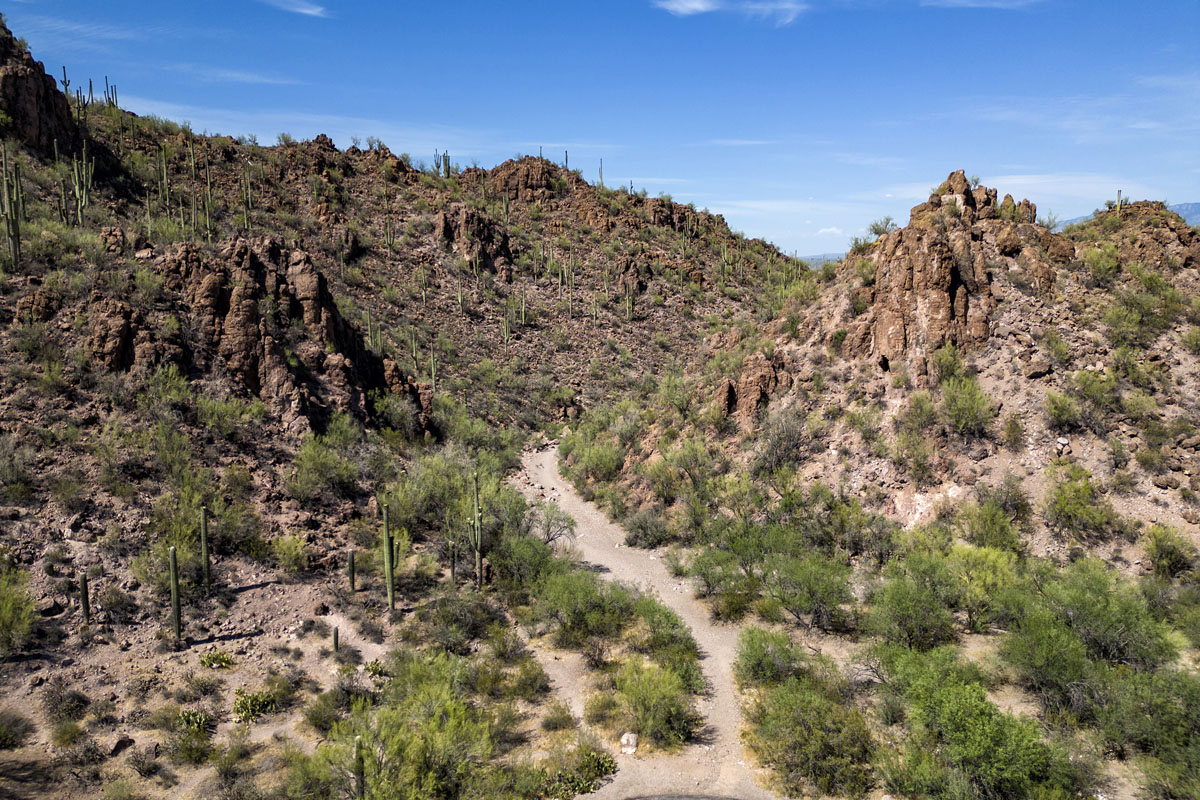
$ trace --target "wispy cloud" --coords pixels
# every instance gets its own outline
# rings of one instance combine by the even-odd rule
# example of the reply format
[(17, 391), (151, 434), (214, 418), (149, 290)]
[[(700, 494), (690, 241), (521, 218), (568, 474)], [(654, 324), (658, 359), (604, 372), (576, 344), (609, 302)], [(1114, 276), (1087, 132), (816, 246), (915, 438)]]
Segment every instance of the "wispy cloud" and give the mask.
[(303, 82), (293, 78), (270, 75), (248, 71), (200, 66), (191, 64), (179, 64), (166, 67), (170, 70), (191, 75), (202, 81), (209, 82), (267, 85), (299, 85)]
[(654, 0), (654, 5), (660, 8), (678, 16), (687, 16), (714, 11), (721, 7), (721, 3), (716, 0)]
[(44, 16), (23, 16), (20, 20), (21, 32), (28, 37), (37, 37), (42, 35), (57, 36), (69, 35), (85, 40), (132, 41), (142, 38), (155, 30), (117, 26), (109, 24), (76, 21)]
[(325, 133), (344, 146), (354, 137), (377, 136), (396, 152), (406, 151), (418, 155), (425, 153), (432, 154), (435, 149), (448, 150), (455, 160), (482, 155), (484, 151), (495, 149), (496, 137), (490, 132), (469, 130), (434, 124), (400, 124), (378, 119), (330, 114), (317, 114), (304, 110), (240, 110), (178, 104), (144, 97), (122, 95), (122, 107), (139, 114), (149, 114), (181, 122), (188, 122), (195, 130), (230, 135), (253, 134), (264, 142), (272, 142), (280, 131), (287, 131), (299, 139), (310, 138), (320, 133)]
[(779, 27), (789, 25), (810, 8), (808, 4), (794, 0), (652, 0), (653, 5), (677, 16), (687, 16), (720, 11), (738, 13), (746, 16), (770, 20)]
[(950, 8), (967, 8), (986, 9), (1015, 10), (1039, 4), (1045, 0), (921, 0), (920, 5), (924, 6)]
[(122, 55), (128, 50), (128, 42), (145, 41), (176, 35), (182, 30), (176, 25), (120, 25), (82, 20), (71, 20), (41, 15), (28, 15), (18, 12), (10, 15), (10, 25), (32, 44), (35, 57), (42, 58), (45, 54), (77, 56), (81, 51), (109, 56)]
[(1145, 76), (1137, 81), (1140, 85), (1151, 88), (1157, 88), (1181, 92), (1187, 94), (1200, 95), (1200, 73), (1189, 73), (1191, 74)]
[(659, 177), (633, 177), (628, 180), (640, 185), (683, 185), (692, 183), (693, 181), (683, 178)]
[(261, 2), (281, 10), (306, 16), (324, 18), (331, 16), (326, 8), (322, 6), (307, 0), (261, 0)]
[(817, 235), (828, 235), (845, 236), (846, 232), (838, 227), (834, 226), (832, 227), (828, 227), (822, 228), (817, 231)]
[(776, 144), (776, 142), (771, 140), (743, 139), (715, 139), (707, 141), (707, 144), (724, 147), (755, 147)]
[(739, 4), (739, 10), (748, 15), (772, 20), (778, 26), (784, 26), (789, 25), (810, 8), (806, 3), (781, 1), (782, 2), (744, 2)]
[(848, 152), (833, 153), (833, 158), (840, 163), (852, 166), (875, 168), (898, 168), (907, 162), (900, 157)]
[(997, 188), (1001, 195), (1009, 193), (1016, 197), (1027, 197), (1040, 205), (1048, 202), (1075, 201), (1099, 204), (1106, 197), (1115, 196), (1117, 189), (1122, 189), (1126, 196), (1147, 199), (1161, 198), (1163, 193), (1160, 189), (1138, 181), (1115, 175), (1097, 173), (1047, 172), (1020, 174), (987, 176), (983, 178), (983, 184)]

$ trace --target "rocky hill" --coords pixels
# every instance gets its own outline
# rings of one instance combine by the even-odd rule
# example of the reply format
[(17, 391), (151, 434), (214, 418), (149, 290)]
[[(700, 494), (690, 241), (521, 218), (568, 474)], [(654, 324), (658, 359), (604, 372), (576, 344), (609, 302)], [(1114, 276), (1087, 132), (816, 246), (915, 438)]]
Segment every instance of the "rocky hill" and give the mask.
[[(883, 715), (876, 740), (904, 755), (875, 774), (888, 792), (924, 797), (919, 770), (964, 775), (978, 797), (994, 789), (952, 752), (957, 732), (896, 727), (887, 692), (900, 691), (908, 713), (936, 719), (935, 696), (904, 687), (916, 670), (948, 680), (933, 664), (945, 656), (984, 672), (967, 683), (986, 696), (970, 724), (986, 728), (1036, 718), (1045, 736), (1067, 744), (1078, 764), (1092, 758), (1092, 790), (1108, 795), (1167, 797), (1196, 785), (1169, 740), (1191, 727), (1172, 700), (1160, 728), (1139, 740), (1134, 772), (1111, 754), (1131, 754), (1127, 694), (1156, 681), (1197, 687), (1196, 571), (1200, 516), (1200, 408), (1192, 389), (1200, 378), (1200, 234), (1159, 203), (1134, 203), (1056, 235), (1036, 222), (1036, 206), (969, 185), (961, 171), (951, 174), (900, 230), (890, 230), (817, 275), (790, 312), (755, 330), (728, 329), (708, 337), (705, 354), (682, 379), (590, 411), (562, 442), (563, 468), (582, 492), (602, 503), (629, 528), (628, 544), (652, 549), (692, 580), (716, 618), (779, 628), (871, 689), (853, 690), (818, 680), (810, 691), (844, 692), (846, 714)], [(803, 767), (804, 781), (783, 770), (779, 737), (801, 749), (767, 709), (790, 695), (766, 681), (745, 700), (755, 749), (797, 793), (824, 780), (833, 762)], [(1121, 645), (1100, 652), (1097, 626), (1149, 636), (1167, 649), (1141, 662)], [(1061, 648), (1090, 649), (1067, 679)], [(1085, 755), (1084, 740), (1102, 742), (1108, 757)], [(906, 662), (894, 646), (930, 653)], [(927, 762), (917, 754), (950, 747)]]
[[(0, 280), (0, 560), (0, 794), (65, 798), (114, 781), (130, 796), (179, 796), (252, 791), (273, 725), (312, 748), (359, 698), (382, 696), (388, 637), (468, 636), (454, 651), (469, 656), (515, 603), (489, 586), (483, 597), (455, 591), (482, 577), (483, 564), (462, 555), (472, 474), (478, 476), (482, 552), (529, 534), (544, 513), (503, 484), (526, 434), (576, 418), (584, 408), (685, 365), (709, 326), (769, 313), (760, 286), (786, 287), (800, 267), (768, 245), (733, 233), (721, 218), (660, 198), (589, 185), (575, 172), (531, 156), (484, 170), (442, 163), (423, 167), (381, 145), (339, 151), (327, 137), (263, 147), (250, 140), (200, 136), (169, 121), (136, 117), (106, 98), (66, 97), (7, 29), (0, 29), (0, 106), (9, 207)], [(548, 711), (542, 667), (518, 642), (508, 645), (496, 679), (522, 683), (506, 725), (531, 727)], [(555, 751), (558, 766), (525, 775), (535, 795), (588, 752), (567, 736), (512, 732), (533, 739), (518, 755)], [(387, 504), (396, 528), (395, 613), (385, 603), (380, 508)], [(301, 713), (319, 691), (339, 691), (332, 717), (311, 727)], [(169, 614), (172, 552), (183, 610), (177, 637)], [(358, 593), (345, 591), (347, 550), (358, 554)], [(238, 712), (239, 693), (255, 694), (271, 713)], [(484, 694), (470, 713), (492, 714), (500, 695)], [(215, 770), (218, 752), (237, 753), (240, 766)], [(242, 740), (235, 720), (268, 717)], [(329, 629), (340, 628), (341, 651), (329, 649)], [(207, 560), (200, 535), (202, 517), (210, 533)], [(354, 661), (374, 662), (373, 679)]]
[[(1200, 234), (1159, 203), (1133, 203), (1055, 233), (1038, 224), (1036, 208), (951, 174), (903, 226), (813, 269), (687, 205), (598, 185), (543, 158), (523, 157), (486, 169), (419, 163), (378, 143), (341, 151), (326, 137), (268, 147), (122, 111), (113, 97), (66, 96), (6, 28), (0, 27), (0, 131), (4, 136), (5, 229), (0, 309), (0, 792), (17, 797), (189, 797), (565, 797), (597, 788), (618, 764), (609, 753), (627, 733), (640, 733), (649, 773), (704, 736), (699, 708), (719, 698), (721, 754), (747, 743), (763, 768), (761, 793), (967, 797), (1185, 796), (1195, 785), (1197, 604), (1200, 439)], [(669, 569), (645, 570), (664, 586), (687, 575), (704, 606), (671, 602), (578, 563), (566, 543), (575, 525), (533, 480), (511, 485), (524, 443), (560, 438), (564, 472)], [(712, 612), (703, 637), (743, 637), (703, 653), (677, 610)]]

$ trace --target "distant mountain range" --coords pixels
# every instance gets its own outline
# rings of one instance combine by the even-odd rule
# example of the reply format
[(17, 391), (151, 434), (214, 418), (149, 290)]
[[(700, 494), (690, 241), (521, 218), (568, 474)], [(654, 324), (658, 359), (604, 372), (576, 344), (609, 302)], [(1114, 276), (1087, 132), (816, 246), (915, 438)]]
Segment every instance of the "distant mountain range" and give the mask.
[[(1169, 205), (1168, 209), (1174, 212), (1184, 219), (1190, 225), (1200, 225), (1200, 202), (1192, 202), (1188, 203)], [(1057, 229), (1060, 230), (1066, 226), (1090, 219), (1093, 215), (1089, 215), (1078, 217), (1060, 222)]]
[(838, 261), (844, 257), (845, 252), (838, 252), (834, 253), (825, 253), (821, 254), (800, 256), (799, 258), (814, 267), (820, 266), (825, 263), (831, 261)]

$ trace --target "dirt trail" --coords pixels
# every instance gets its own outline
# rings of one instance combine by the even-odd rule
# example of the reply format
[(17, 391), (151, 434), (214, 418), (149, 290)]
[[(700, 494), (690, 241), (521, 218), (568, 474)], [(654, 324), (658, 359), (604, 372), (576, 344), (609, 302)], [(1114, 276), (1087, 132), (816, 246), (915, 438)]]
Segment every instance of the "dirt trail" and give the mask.
[[(709, 695), (700, 699), (697, 705), (706, 722), (697, 742), (675, 755), (648, 758), (618, 755), (619, 770), (614, 780), (594, 795), (599, 800), (646, 800), (677, 797), (742, 800), (772, 800), (777, 797), (756, 784), (763, 771), (756, 769), (740, 741), (741, 714), (731, 671), (736, 657), (738, 627), (715, 624), (686, 581), (672, 576), (663, 561), (647, 551), (629, 548), (624, 545), (625, 530), (609, 520), (599, 508), (583, 499), (558, 472), (558, 448), (554, 446), (526, 453), (515, 485), (531, 499), (552, 499), (577, 521), (576, 547), (585, 561), (603, 570), (606, 578), (628, 582), (653, 592), (689, 625), (702, 653), (701, 667), (710, 687)], [(582, 694), (585, 675), (581, 659), (563, 658), (555, 662), (551, 677), (574, 709)]]

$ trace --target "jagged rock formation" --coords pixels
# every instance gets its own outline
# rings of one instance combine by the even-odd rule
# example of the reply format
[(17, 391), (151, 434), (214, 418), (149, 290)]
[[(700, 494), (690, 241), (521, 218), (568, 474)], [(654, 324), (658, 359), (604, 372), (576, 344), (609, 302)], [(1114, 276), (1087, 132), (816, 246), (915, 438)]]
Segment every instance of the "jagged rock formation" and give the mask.
[[(435, 231), (443, 243), (460, 253), (469, 263), (490, 271), (497, 271), (512, 264), (513, 259), (507, 231), (499, 223), (474, 209), (459, 204), (438, 214), (435, 223)], [(511, 271), (506, 278), (511, 281)]]
[(13, 137), (44, 154), (52, 152), (57, 141), (59, 148), (65, 151), (73, 150), (79, 139), (79, 132), (64, 95), (58, 91), (55, 79), (47, 74), (41, 62), (37, 62), (4, 25), (0, 22), (0, 134)]
[(744, 360), (737, 382), (727, 378), (720, 386), (716, 394), (716, 402), (723, 416), (732, 417), (746, 430), (751, 429), (757, 421), (761, 412), (767, 407), (772, 397), (790, 388), (793, 381), (791, 374), (785, 369), (781, 360), (767, 357), (760, 353), (754, 353)]
[(192, 244), (175, 245), (154, 261), (153, 268), (161, 277), (173, 310), (186, 321), (187, 335), (147, 319), (147, 314), (123, 301), (96, 295), (90, 307), (91, 331), (87, 346), (92, 359), (108, 370), (152, 369), (173, 362), (192, 372), (223, 374), (243, 391), (264, 401), (291, 431), (300, 432), (321, 427), (332, 411), (348, 411), (363, 419), (371, 416), (371, 392), (387, 389), (411, 398), (425, 422), (431, 393), (406, 375), (395, 362), (369, 351), (358, 328), (343, 317), (327, 287), (324, 275), (315, 269), (306, 251), (285, 249), (274, 239), (237, 239), (229, 242), (214, 264)]
[(1025, 269), (1038, 294), (1049, 295), (1053, 290), (1056, 265), (1067, 264), (1075, 256), (1072, 242), (1036, 224), (1036, 206), (1026, 200), (1016, 204), (1008, 194), (998, 204), (996, 190), (971, 186), (962, 170), (953, 173), (925, 202), (912, 209), (909, 226), (883, 236), (865, 256), (846, 258), (844, 279), (860, 281), (851, 303), (861, 311), (845, 328), (843, 353), (851, 357), (871, 356), (884, 366), (906, 360), (916, 377), (926, 375), (928, 355), (946, 343), (969, 349), (987, 341), (995, 303), (990, 286), (996, 269)]

